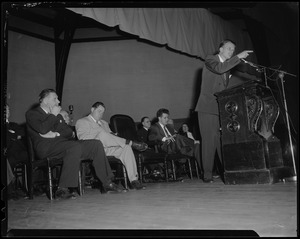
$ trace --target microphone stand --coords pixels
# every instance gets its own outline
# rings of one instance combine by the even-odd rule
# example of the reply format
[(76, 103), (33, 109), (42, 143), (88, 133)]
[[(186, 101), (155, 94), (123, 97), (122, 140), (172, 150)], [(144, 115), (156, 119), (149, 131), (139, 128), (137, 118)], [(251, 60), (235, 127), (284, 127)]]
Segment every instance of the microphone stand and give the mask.
[(265, 84), (267, 87), (266, 69), (269, 69), (279, 73), (278, 74), (278, 75), (281, 80), (281, 86), (282, 90), (284, 107), (285, 111), (285, 116), (287, 124), (288, 133), (289, 139), (290, 148), (292, 157), (293, 164), (294, 176), (287, 178), (284, 179), (284, 181), (286, 180), (288, 181), (297, 182), (297, 173), (295, 161), (294, 153), (291, 135), (287, 106), (285, 94), (284, 86), (283, 82), (285, 81), (283, 79), (285, 74), (295, 77), (297, 76), (284, 71), (283, 71), (276, 69), (271, 68), (249, 62), (243, 59), (240, 59), (251, 66), (258, 69), (256, 70), (260, 72), (263, 70), (264, 72), (265, 80)]
[(292, 157), (294, 173), (294, 176), (289, 178), (286, 178), (287, 181), (291, 181), (296, 182), (297, 180), (297, 174), (295, 161), (294, 154), (293, 146), (291, 136), (289, 121), (287, 106), (284, 87), (283, 81), (284, 83), (283, 77), (284, 79), (284, 72), (282, 72), (280, 71), (278, 75), (281, 80), (281, 83), (283, 98), (285, 110), (285, 115), (287, 124), (289, 140), (291, 153)]
[(74, 124), (73, 123), (73, 112), (74, 108), (73, 105), (69, 105), (69, 110), (70, 114), (69, 118), (70, 116), (70, 125)]
[(255, 64), (251, 62), (247, 61), (243, 59), (241, 59), (244, 63), (248, 64), (254, 68), (256, 68), (256, 71), (261, 72), (259, 73), (264, 72), (265, 84), (266, 87), (268, 87), (267, 85), (266, 70), (267, 67), (261, 65)]

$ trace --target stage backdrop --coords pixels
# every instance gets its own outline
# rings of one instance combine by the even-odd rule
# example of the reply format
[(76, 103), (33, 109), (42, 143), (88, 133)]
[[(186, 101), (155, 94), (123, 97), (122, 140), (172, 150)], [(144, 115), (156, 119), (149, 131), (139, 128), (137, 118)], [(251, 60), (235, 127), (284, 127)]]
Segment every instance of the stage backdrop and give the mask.
[[(103, 101), (108, 108), (104, 119), (108, 120), (111, 115), (119, 113), (131, 115), (138, 122), (142, 116), (154, 117), (157, 110), (162, 107), (170, 109), (172, 118), (187, 118), (197, 96), (203, 63), (201, 59), (205, 54), (209, 54), (216, 50), (221, 39), (232, 36), (235, 31), (226, 27), (224, 21), (217, 17), (200, 9), (181, 13), (178, 9), (159, 9), (150, 13), (147, 8), (143, 10), (127, 9), (113, 10), (123, 14), (123, 17), (130, 13), (146, 14), (145, 19), (135, 18), (137, 22), (130, 18), (131, 22), (142, 27), (151, 26), (160, 26), (160, 16), (165, 16), (163, 29), (166, 30), (166, 24), (171, 27), (176, 16), (180, 19), (175, 22), (180, 25), (181, 33), (187, 34), (187, 40), (182, 39), (183, 35), (175, 32), (170, 28), (169, 36), (165, 36), (167, 43), (163, 41), (158, 44), (154, 44), (147, 40), (131, 40), (109, 41), (82, 43), (72, 43), (66, 69), (62, 103), (63, 108), (67, 109), (71, 103), (74, 107), (74, 121), (89, 113), (91, 105), (96, 101)], [(11, 107), (11, 121), (22, 123), (25, 122), (25, 113), (32, 104), (38, 102), (38, 95), (41, 90), (48, 87), (55, 88), (55, 74), (54, 43), (33, 38), (23, 34), (9, 31), (8, 54), (8, 102)], [(237, 33), (236, 41), (238, 45), (237, 51), (242, 50), (247, 45), (250, 49), (248, 36), (242, 30), (232, 26)], [(34, 26), (35, 31), (51, 31), (43, 26)], [(236, 84), (240, 82), (240, 78), (233, 78), (231, 84)], [(25, 28), (25, 21), (20, 21), (16, 23)], [(170, 43), (169, 39), (175, 39), (175, 47)], [(189, 40), (190, 34), (200, 37)], [(121, 28), (122, 22), (126, 23), (126, 17), (119, 23)], [(190, 47), (201, 43), (202, 47)], [(112, 19), (118, 18), (107, 15), (110, 11), (105, 15)], [(183, 48), (175, 49), (183, 43)], [(166, 48), (166, 44), (176, 50)], [(240, 67), (241, 72), (247, 68)], [(193, 52), (185, 52), (190, 48)], [(210, 19), (214, 22), (204, 22)]]

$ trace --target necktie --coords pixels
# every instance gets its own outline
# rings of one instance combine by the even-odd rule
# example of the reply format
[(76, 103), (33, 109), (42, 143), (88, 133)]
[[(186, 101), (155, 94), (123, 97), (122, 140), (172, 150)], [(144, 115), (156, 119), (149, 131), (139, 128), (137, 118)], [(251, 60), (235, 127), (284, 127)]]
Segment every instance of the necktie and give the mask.
[(167, 126), (164, 126), (164, 130), (167, 137), (171, 136), (168, 131), (166, 127)]

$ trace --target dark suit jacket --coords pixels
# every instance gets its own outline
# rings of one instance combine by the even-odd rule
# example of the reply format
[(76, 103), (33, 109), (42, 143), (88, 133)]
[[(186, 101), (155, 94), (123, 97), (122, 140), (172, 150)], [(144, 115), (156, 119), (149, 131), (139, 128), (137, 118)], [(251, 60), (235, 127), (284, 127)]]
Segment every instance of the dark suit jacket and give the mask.
[[(150, 127), (148, 137), (150, 141), (154, 141), (158, 146), (158, 150), (169, 153), (178, 153), (180, 152), (185, 154), (186, 151), (191, 151), (193, 147), (194, 143), (184, 136), (180, 135), (177, 134), (175, 138), (175, 142), (169, 142), (171, 143), (163, 142), (162, 139), (167, 136), (165, 136), (164, 130), (162, 128), (159, 123), (156, 123)], [(172, 135), (176, 134), (175, 133), (174, 128), (170, 125), (166, 125), (166, 127), (171, 134)]]
[(10, 164), (13, 169), (18, 163), (23, 162), (27, 162), (28, 160), (28, 155), (26, 142), (25, 135), (25, 128), (14, 122), (8, 122), (10, 123), (6, 124), (7, 130), (7, 136), (6, 140), (7, 144), (7, 156)]
[(210, 55), (205, 59), (205, 63), (203, 68), (202, 77), (201, 90), (199, 99), (196, 107), (196, 111), (201, 112), (219, 115), (218, 108), (218, 104), (216, 98), (214, 94), (223, 90), (227, 87), (224, 86), (224, 76), (228, 81), (229, 75), (229, 71), (235, 66), (242, 61), (236, 56), (235, 56), (228, 60), (222, 63), (220, 60), (218, 55)]
[[(150, 141), (154, 141), (158, 143), (161, 143), (163, 138), (166, 137), (164, 131), (158, 122), (157, 122), (150, 127), (149, 132), (148, 138)], [(172, 135), (176, 134), (175, 133), (174, 129), (169, 125), (166, 125), (167, 128), (171, 134)]]
[[(52, 114), (48, 114), (39, 106), (26, 112), (26, 120), (28, 132), (33, 142), (34, 149), (39, 157), (43, 158), (47, 156), (51, 153), (51, 149), (55, 147), (61, 142), (66, 141), (72, 139), (73, 133), (72, 129), (65, 122), (62, 116), (59, 114), (56, 116)], [(39, 134), (45, 134), (50, 131), (57, 132), (61, 135), (54, 138), (44, 138)]]
[(144, 127), (140, 128), (137, 132), (139, 142), (140, 141), (146, 143), (149, 147), (150, 145), (150, 147), (155, 145), (155, 143), (150, 141), (149, 141), (148, 137), (150, 129), (148, 130), (147, 130)]

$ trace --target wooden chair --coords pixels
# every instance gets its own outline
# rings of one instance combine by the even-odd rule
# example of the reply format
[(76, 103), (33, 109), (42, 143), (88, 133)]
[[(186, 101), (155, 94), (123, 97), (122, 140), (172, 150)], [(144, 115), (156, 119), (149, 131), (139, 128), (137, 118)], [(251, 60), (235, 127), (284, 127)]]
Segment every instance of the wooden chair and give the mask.
[(183, 159), (186, 159), (188, 164), (188, 168), (190, 179), (193, 179), (193, 173), (191, 161), (194, 163), (194, 169), (196, 173), (197, 179), (200, 179), (199, 174), (198, 165), (197, 161), (194, 156), (189, 156), (176, 153), (178, 154), (167, 154), (167, 161), (171, 163), (172, 173), (174, 181), (175, 180), (177, 180), (175, 164), (176, 160), (177, 162)]
[[(112, 131), (114, 131), (120, 137), (130, 140), (137, 141), (138, 137), (137, 136), (137, 130), (136, 125), (132, 118), (130, 116), (121, 114), (115, 114), (117, 115), (113, 115), (110, 119), (110, 124)], [(143, 152), (141, 152), (134, 150), (134, 151), (136, 158), (138, 170), (139, 177), (140, 183), (145, 182), (144, 177), (143, 171), (144, 167), (148, 164), (163, 164), (165, 169), (165, 175), (167, 182), (168, 180), (167, 157), (166, 153), (158, 153), (150, 149)]]
[[(127, 176), (127, 172), (125, 166), (120, 159), (117, 158), (113, 156), (107, 156), (109, 162), (113, 172), (115, 176), (114, 181), (122, 180), (124, 184), (124, 188), (128, 190), (128, 184), (127, 180), (128, 180)], [(86, 171), (86, 167), (92, 165), (92, 160), (88, 159), (84, 160), (82, 160), (79, 175), (80, 173), (79, 189), (79, 195), (83, 195), (85, 191), (85, 187), (88, 183), (88, 181), (95, 176), (91, 174), (87, 175)]]
[[(21, 187), (22, 189), (26, 194), (28, 197), (28, 190), (27, 173), (27, 162), (20, 162), (22, 163), (18, 163), (13, 169), (13, 173), (15, 177), (15, 189), (17, 189)], [(19, 178), (21, 178), (21, 184), (20, 186), (20, 182)]]
[[(29, 155), (29, 160), (27, 168), (28, 188), (28, 193), (29, 199), (33, 199), (33, 191), (34, 187), (33, 176), (34, 172), (38, 170), (42, 170), (46, 172), (47, 176), (47, 182), (44, 181), (46, 180), (37, 181), (36, 184), (43, 184), (47, 183), (48, 188), (48, 196), (50, 200), (53, 200), (53, 194), (58, 184), (60, 173), (60, 168), (62, 167), (63, 163), (63, 154), (58, 155), (54, 157), (48, 157), (41, 159), (39, 159), (36, 155), (34, 150), (32, 141), (29, 135), (27, 134), (28, 145)], [(79, 194), (82, 195), (81, 191), (83, 191), (81, 183), (82, 182), (80, 169), (79, 171)], [(53, 176), (56, 171), (56, 177)]]
[[(168, 154), (164, 152), (159, 152), (157, 145), (156, 145), (154, 150), (148, 150), (141, 152), (134, 151), (137, 156), (137, 161), (139, 171), (140, 181), (142, 182), (144, 181), (143, 168), (146, 164), (154, 164), (163, 163), (165, 170), (165, 177), (166, 181), (169, 181), (169, 177), (168, 173), (169, 171), (168, 164), (170, 164), (173, 177), (174, 180), (177, 180), (175, 166), (175, 162), (182, 159), (186, 159), (188, 163), (189, 174), (191, 179), (193, 179), (193, 173), (191, 161), (194, 163), (194, 169), (196, 172), (197, 177), (199, 180), (199, 174), (197, 162), (194, 157), (180, 154)], [(115, 114), (110, 119), (110, 123), (111, 129), (121, 137), (131, 140), (137, 140), (137, 129), (136, 125), (134, 121), (130, 116), (122, 114)]]
[(127, 189), (128, 189), (128, 182), (127, 171), (125, 166), (120, 159), (117, 158), (113, 156), (107, 156), (109, 162), (113, 172), (115, 176), (114, 181), (122, 180), (124, 184), (124, 188)]

